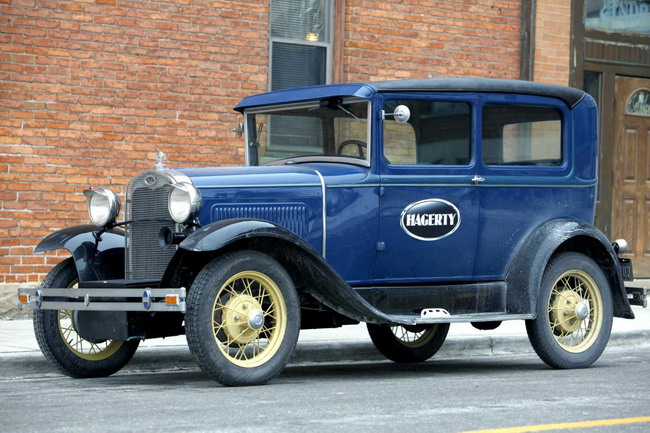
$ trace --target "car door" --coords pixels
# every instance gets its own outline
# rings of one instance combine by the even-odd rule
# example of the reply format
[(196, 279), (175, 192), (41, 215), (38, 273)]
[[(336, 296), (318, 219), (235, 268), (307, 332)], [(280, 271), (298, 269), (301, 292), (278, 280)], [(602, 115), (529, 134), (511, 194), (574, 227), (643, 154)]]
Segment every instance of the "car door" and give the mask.
[[(595, 161), (594, 146), (585, 141), (577, 154), (572, 145), (574, 134), (572, 127), (570, 108), (563, 102), (553, 98), (529, 95), (509, 95), (489, 94), (483, 96), (477, 108), (477, 114), (480, 119), (480, 146), (478, 153), (477, 173), (481, 181), (478, 186), (480, 208), (478, 242), (480, 252), (475, 265), (476, 273), (495, 280), (503, 279), (516, 252), (531, 232), (545, 222), (557, 218), (573, 218), (591, 223), (593, 218), (595, 195), (595, 172), (584, 173), (574, 165), (574, 154), (587, 161)], [(595, 139), (595, 128), (591, 133)]]
[[(378, 160), (380, 179), (380, 215), (374, 284), (396, 284), (447, 281), (467, 281), (473, 279), (475, 259), (478, 211), (477, 187), (474, 183), (475, 163), (473, 140), (473, 101), (471, 96), (461, 95), (416, 96), (412, 94), (390, 94), (382, 98), (384, 118), (376, 132), (380, 141)], [(398, 122), (392, 114), (400, 106), (406, 106), (411, 113), (407, 122)]]

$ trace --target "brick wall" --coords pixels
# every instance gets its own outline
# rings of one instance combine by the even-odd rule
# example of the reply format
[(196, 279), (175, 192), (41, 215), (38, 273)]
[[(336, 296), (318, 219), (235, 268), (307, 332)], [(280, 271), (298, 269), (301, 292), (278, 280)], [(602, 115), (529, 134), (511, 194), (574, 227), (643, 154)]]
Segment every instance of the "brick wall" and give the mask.
[(571, 2), (564, 0), (537, 0), (535, 46), (534, 81), (565, 85), (569, 85), (570, 73), (570, 48), (571, 26)]
[(96, 0), (67, 1), (0, 0), (0, 243), (0, 282), (37, 281), (59, 258), (32, 254), (33, 248), (42, 237), (62, 227), (88, 222), (82, 191), (90, 185), (106, 186), (122, 194), (129, 177), (154, 165), (156, 149), (165, 152), (172, 166), (231, 164), (241, 161), (241, 148), (230, 131), (239, 118), (231, 109), (242, 96), (266, 90), (268, 54), (268, 7), (266, 1), (141, 1)]
[[(152, 166), (157, 149), (167, 153), (169, 166), (240, 164), (242, 158), (241, 142), (230, 131), (239, 118), (231, 109), (241, 97), (266, 90), (268, 73), (268, 0), (221, 1), (177, 0), (146, 1), (98, 0), (54, 1), (0, 0), (0, 213), (0, 283), (37, 282), (62, 257), (32, 255), (33, 247), (47, 234), (64, 227), (88, 222), (82, 191), (91, 185), (109, 187), (122, 195), (130, 177)], [(450, 0), (446, 1), (394, 0), (388, 1), (346, 0), (344, 30), (342, 75), (344, 81), (443, 76), (477, 76), (515, 78), (519, 77), (520, 0)]]
[(477, 0), (433, 1), (411, 0), (378, 2), (371, 0), (346, 0), (346, 35), (344, 55), (344, 66), (348, 81), (356, 81), (369, 79), (419, 78), (449, 76), (474, 76), (504, 78), (519, 78), (520, 18), (520, 0)]

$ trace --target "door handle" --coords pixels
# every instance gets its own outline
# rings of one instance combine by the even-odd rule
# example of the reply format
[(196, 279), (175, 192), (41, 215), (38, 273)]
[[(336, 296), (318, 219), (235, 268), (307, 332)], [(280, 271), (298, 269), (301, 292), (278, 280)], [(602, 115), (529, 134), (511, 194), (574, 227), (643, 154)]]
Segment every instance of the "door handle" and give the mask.
[(485, 177), (484, 179), (483, 177), (476, 175), (475, 174), (471, 180), (475, 185), (477, 185), (485, 181)]

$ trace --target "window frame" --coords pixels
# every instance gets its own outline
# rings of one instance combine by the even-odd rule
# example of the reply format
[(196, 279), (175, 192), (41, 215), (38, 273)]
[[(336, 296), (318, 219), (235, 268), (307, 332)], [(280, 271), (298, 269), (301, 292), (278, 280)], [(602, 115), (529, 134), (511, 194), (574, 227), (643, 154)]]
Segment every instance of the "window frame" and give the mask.
[[(564, 151), (563, 123), (561, 113), (553, 107), (543, 106), (528, 104), (499, 104), (487, 103), (482, 105), (482, 116), (481, 131), (482, 163), (487, 166), (535, 167), (555, 167), (560, 166), (565, 162)], [(486, 161), (485, 152), (486, 148), (484, 130), (484, 114), (487, 106), (494, 107), (513, 107), (516, 111), (516, 107), (536, 109), (547, 109), (558, 115), (558, 119), (551, 119), (545, 121), (560, 122), (559, 139), (560, 139), (559, 146), (560, 155), (557, 159), (560, 163), (548, 164), (538, 164), (534, 163), (548, 158), (536, 158), (530, 157), (526, 159), (522, 158), (520, 160), (510, 162), (506, 161), (498, 162)], [(505, 129), (511, 126), (517, 127), (526, 125), (532, 129), (536, 123), (546, 122), (541, 120), (535, 121), (512, 122), (508, 123), (506, 118), (501, 124), (501, 133), (500, 137), (501, 143), (500, 151), (501, 155), (501, 159), (505, 159), (506, 151), (511, 150), (507, 146), (510, 142)], [(532, 133), (523, 138), (530, 141), (528, 146), (517, 148), (517, 152), (524, 151), (530, 153), (534, 147), (532, 144), (534, 138), (539, 137), (532, 134)], [(555, 146), (553, 150), (558, 150)]]
[[(476, 108), (476, 117), (478, 128), (476, 132), (480, 144), (477, 148), (476, 156), (478, 164), (481, 168), (481, 173), (492, 175), (547, 176), (567, 176), (572, 168), (573, 153), (572, 138), (573, 134), (570, 109), (564, 102), (550, 97), (530, 95), (522, 95), (488, 94), (481, 96), (481, 101)], [(542, 165), (538, 166), (528, 165), (495, 165), (485, 163), (483, 159), (483, 108), (486, 105), (532, 106), (553, 108), (560, 114), (561, 128), (561, 148), (562, 162), (558, 165)]]
[[(343, 103), (363, 103), (367, 104), (366, 131), (366, 142), (367, 146), (365, 158), (363, 159), (342, 155), (301, 156), (282, 158), (263, 163), (258, 162), (258, 166), (267, 165), (282, 165), (291, 160), (297, 163), (308, 162), (332, 162), (345, 163), (367, 167), (371, 167), (371, 162), (374, 156), (373, 135), (373, 125), (374, 101), (368, 99), (355, 97), (346, 97), (341, 99)], [(246, 166), (251, 166), (250, 147), (250, 138), (249, 115), (266, 114), (293, 109), (310, 108), (318, 106), (319, 100), (310, 100), (298, 102), (249, 108), (243, 111), (244, 142), (245, 144), (245, 162)], [(270, 140), (270, 134), (267, 133), (267, 147)]]
[[(418, 94), (406, 92), (380, 93), (375, 102), (378, 107), (383, 107), (386, 100), (403, 99), (410, 99), (455, 102), (463, 102), (471, 105), (471, 161), (466, 165), (406, 165), (390, 164), (384, 159), (383, 136), (383, 122), (380, 113), (376, 114), (376, 126), (374, 130), (378, 141), (374, 144), (375, 156), (373, 160), (377, 165), (379, 174), (393, 176), (416, 176), (427, 175), (444, 176), (448, 184), (466, 183), (468, 179), (477, 174), (491, 176), (491, 184), (505, 184), (512, 183), (511, 176), (530, 177), (531, 182), (542, 184), (549, 182), (543, 180), (544, 176), (551, 176), (561, 178), (569, 176), (574, 166), (574, 155), (572, 115), (571, 109), (562, 101), (552, 97), (537, 95), (470, 92), (464, 93), (453, 93), (439, 92), (432, 94)], [(557, 110), (560, 114), (562, 129), (562, 164), (553, 166), (486, 165), (483, 161), (483, 153), (482, 138), (483, 134), (482, 113), (484, 104), (521, 105), (551, 107)]]
[[(478, 164), (476, 144), (478, 127), (477, 106), (480, 101), (480, 95), (474, 92), (461, 93), (452, 92), (419, 93), (411, 92), (389, 92), (377, 94), (376, 103), (378, 108), (375, 120), (376, 126), (374, 130), (377, 138), (375, 145), (375, 157), (373, 161), (378, 165), (376, 171), (385, 181), (409, 184), (443, 185), (454, 186), (468, 186), (468, 180), (476, 173)], [(381, 117), (381, 111), (386, 100), (405, 99), (450, 102), (461, 102), (470, 105), (470, 153), (471, 157), (469, 163), (465, 165), (399, 164), (390, 164), (384, 157), (384, 123)]]
[(476, 110), (477, 97), (470, 94), (446, 93), (425, 94), (405, 93), (384, 93), (377, 103), (381, 107), (381, 111), (387, 101), (396, 100), (405, 100), (437, 102), (463, 103), (469, 105), (470, 129), (469, 145), (470, 147), (470, 160), (465, 164), (401, 164), (391, 163), (385, 158), (384, 121), (380, 116), (378, 119), (378, 136), (381, 143), (381, 150), (376, 146), (381, 165), (393, 171), (401, 169), (405, 169), (411, 171), (421, 171), (425, 172), (433, 170), (438, 170), (442, 173), (447, 172), (451, 173), (460, 170), (464, 171), (473, 168), (476, 164), (476, 149), (477, 127), (475, 114)]

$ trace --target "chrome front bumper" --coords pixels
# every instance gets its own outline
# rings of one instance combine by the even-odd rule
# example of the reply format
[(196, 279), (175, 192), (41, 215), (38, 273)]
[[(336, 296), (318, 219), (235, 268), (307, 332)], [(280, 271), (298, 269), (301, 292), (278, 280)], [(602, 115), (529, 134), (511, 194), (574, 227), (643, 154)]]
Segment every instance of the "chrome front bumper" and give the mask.
[(48, 288), (44, 289), (18, 288), (18, 308), (25, 310), (57, 310), (80, 311), (131, 311), (154, 312), (179, 312), (184, 313), (186, 309), (186, 288), (147, 288), (143, 289), (125, 288), (98, 289), (94, 288)]

